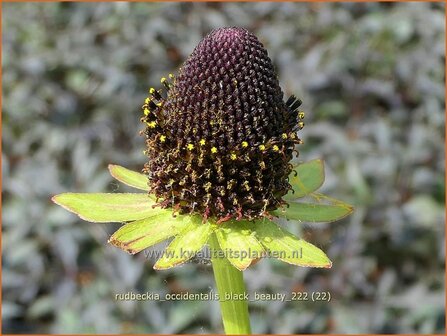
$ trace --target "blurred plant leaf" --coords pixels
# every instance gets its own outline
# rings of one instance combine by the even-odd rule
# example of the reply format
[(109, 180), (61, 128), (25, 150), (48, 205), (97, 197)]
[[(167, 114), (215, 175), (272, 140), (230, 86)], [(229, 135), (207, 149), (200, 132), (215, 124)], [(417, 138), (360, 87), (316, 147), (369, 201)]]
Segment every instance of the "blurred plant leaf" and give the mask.
[(254, 229), (256, 232), (256, 236), (261, 244), (271, 253), (271, 257), (277, 258), (287, 263), (300, 266), (311, 267), (317, 267), (330, 268), (332, 263), (323, 251), (315, 246), (303, 240), (296, 237), (289, 232), (281, 228), (274, 222), (267, 220), (262, 220), (254, 222)]
[(138, 220), (151, 216), (156, 210), (152, 207), (154, 203), (147, 194), (119, 193), (114, 194), (110, 193), (65, 193), (54, 196), (52, 199), (53, 202), (76, 214), (82, 219), (92, 222), (116, 222)]
[(124, 167), (117, 165), (109, 164), (108, 168), (112, 176), (119, 181), (129, 186), (142, 190), (147, 191), (149, 190), (148, 183), (148, 178), (144, 174), (130, 170)]
[(178, 334), (182, 333), (182, 330), (195, 320), (197, 319), (197, 316), (201, 316), (202, 312), (208, 310), (208, 307), (200, 301), (196, 300), (192, 301), (184, 301), (179, 305), (172, 305), (167, 313), (168, 313), (169, 319), (168, 318), (169, 323), (166, 323), (165, 328), (162, 333), (171, 334)]
[(154, 269), (158, 270), (167, 269), (184, 263), (193, 257), (197, 252), (201, 250), (208, 240), (209, 235), (213, 232), (213, 226), (209, 223), (202, 223), (202, 219), (199, 217), (193, 217), (190, 225), (177, 236), (173, 240), (168, 246), (164, 252), (162, 257), (158, 260), (154, 266)]
[(261, 257), (264, 250), (263, 246), (260, 243), (255, 236), (256, 232), (253, 229), (253, 223), (245, 221), (229, 221), (222, 225), (216, 232), (217, 239), (228, 260), (238, 269), (242, 271), (249, 267), (253, 260)]
[(23, 312), (24, 308), (23, 308), (18, 304), (11, 302), (5, 301), (5, 299), (2, 303), (2, 318), (5, 319), (10, 319), (19, 316), (24, 313)]
[(45, 295), (34, 301), (27, 312), (28, 316), (33, 319), (37, 319), (48, 314), (49, 314), (53, 313), (55, 305), (54, 300), (54, 298), (48, 295)]
[(172, 211), (156, 208), (151, 216), (147, 218), (129, 223), (123, 226), (112, 235), (109, 240), (109, 243), (132, 254), (137, 253), (150, 246), (154, 245), (180, 233), (184, 229), (191, 223), (191, 217), (179, 215), (173, 218)]
[(293, 200), (307, 195), (315, 191), (320, 188), (323, 183), (325, 178), (324, 171), (324, 165), (322, 159), (316, 159), (300, 164), (295, 168), (296, 174), (292, 172), (289, 178), (289, 183), (292, 185), (293, 191), (292, 190), (283, 198), (286, 200)]

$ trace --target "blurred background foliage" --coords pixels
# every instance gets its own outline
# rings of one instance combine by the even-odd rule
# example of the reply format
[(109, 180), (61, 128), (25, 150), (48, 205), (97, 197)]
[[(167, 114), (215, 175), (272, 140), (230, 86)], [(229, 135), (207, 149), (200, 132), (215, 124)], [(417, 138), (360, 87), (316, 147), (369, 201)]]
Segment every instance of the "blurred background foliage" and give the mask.
[(217, 302), (115, 301), (115, 294), (131, 291), (144, 293), (209, 292), (214, 286), (211, 270), (206, 259), (161, 273), (151, 270), (154, 262), (141, 253), (133, 257), (105, 243), (117, 225), (89, 224), (49, 202), (52, 195), (66, 191), (88, 192), (130, 190), (112, 180), (107, 171), (107, 163), (117, 163), (139, 171), (144, 163), (144, 139), (140, 135), (140, 108), (150, 86), (158, 86), (160, 77), (175, 71), (203, 36), (216, 27), (238, 25), (253, 31), (265, 45), (278, 70), (282, 89), (303, 99), (306, 119), (299, 161), (322, 157), (327, 165), (323, 192), (356, 205), (355, 214), (334, 224), (285, 223), (290, 229), (327, 251), (334, 264), (331, 270), (299, 268), (266, 259), (245, 272), (249, 292), (331, 291), (332, 302), (253, 302), (250, 306), (254, 333), (444, 333), (444, 239), (445, 45), (444, 4), (427, 3), (207, 3), (4, 3), (2, 22), (3, 111), (2, 116), (3, 229), (2, 317), (4, 333), (201, 333), (222, 332)]

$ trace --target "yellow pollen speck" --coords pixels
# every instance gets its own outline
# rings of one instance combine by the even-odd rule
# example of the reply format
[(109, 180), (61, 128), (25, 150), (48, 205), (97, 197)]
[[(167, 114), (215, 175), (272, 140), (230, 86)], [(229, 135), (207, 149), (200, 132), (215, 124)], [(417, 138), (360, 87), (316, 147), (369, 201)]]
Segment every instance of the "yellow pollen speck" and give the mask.
[(164, 83), (167, 79), (164, 77), (161, 78), (161, 83)]
[(211, 182), (207, 182), (204, 186), (204, 188), (206, 191), (207, 192), (211, 189), (212, 185), (212, 184)]
[(156, 91), (155, 90), (154, 88), (150, 88), (149, 93), (152, 94)]
[(282, 136), (283, 139), (287, 139), (287, 137), (288, 137), (286, 133), (283, 133)]
[(244, 141), (242, 143), (242, 147), (244, 148), (248, 147), (248, 142)]
[(204, 146), (206, 143), (205, 139), (201, 139), (199, 143), (200, 143), (201, 146)]
[(174, 75), (173, 74), (169, 74), (169, 78), (172, 79), (174, 78)]
[(304, 126), (304, 121), (303, 123), (302, 121), (298, 123), (298, 127), (301, 128), (305, 127)]
[(190, 143), (190, 144), (187, 145), (187, 149), (190, 150), (194, 149), (194, 145)]
[(216, 147), (212, 147), (211, 150), (212, 153), (217, 153), (217, 148)]
[(149, 104), (150, 100), (150, 99), (148, 96), (145, 100), (145, 104)]
[(237, 159), (237, 155), (234, 153), (233, 152), (230, 156), (231, 160), (236, 160)]
[(147, 125), (151, 128), (155, 128), (157, 123), (156, 121), (150, 121), (152, 122), (148, 122)]
[(147, 116), (149, 113), (150, 112), (149, 109), (145, 108), (144, 111), (143, 110), (145, 116)]
[(261, 144), (259, 147), (260, 150), (263, 151), (265, 150), (265, 145)]
[(160, 103), (156, 103), (156, 106), (160, 107), (162, 104), (162, 102), (158, 102)]
[(163, 143), (164, 141), (165, 143), (166, 137), (165, 135), (161, 135), (159, 139), (161, 140), (159, 141)]
[(299, 119), (304, 119), (305, 115), (306, 114), (302, 111), (299, 111), (298, 114)]
[(296, 136), (293, 132), (290, 136), (293, 140)]
[(279, 151), (279, 147), (276, 145), (274, 145), (273, 148), (274, 151)]

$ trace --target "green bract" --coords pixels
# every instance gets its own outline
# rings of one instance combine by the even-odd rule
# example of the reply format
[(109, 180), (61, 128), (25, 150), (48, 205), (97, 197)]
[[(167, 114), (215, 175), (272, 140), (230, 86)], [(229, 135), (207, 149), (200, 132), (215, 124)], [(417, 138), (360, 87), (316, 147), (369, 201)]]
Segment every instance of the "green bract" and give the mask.
[[(94, 222), (123, 222), (123, 226), (110, 237), (109, 243), (132, 254), (137, 253), (164, 240), (174, 237), (163, 255), (154, 265), (154, 269), (166, 269), (185, 263), (207, 244), (212, 234), (216, 237), (224, 256), (237, 269), (244, 270), (256, 260), (267, 255), (291, 264), (301, 266), (330, 268), (332, 264), (324, 252), (312, 244), (296, 237), (271, 220), (265, 218), (256, 221), (232, 220), (218, 224), (211, 218), (205, 222), (199, 215), (173, 215), (172, 209), (162, 209), (156, 206), (151, 196), (145, 193), (64, 193), (51, 198), (55, 203), (76, 214), (84, 220)], [(352, 206), (319, 193), (315, 192), (324, 182), (324, 169), (322, 160), (313, 160), (297, 166), (289, 179), (294, 191), (286, 196), (289, 205), (283, 209), (278, 209), (271, 214), (275, 216), (303, 222), (331, 222), (349, 215), (353, 210)], [(121, 182), (141, 190), (148, 191), (146, 176), (117, 165), (108, 165), (112, 176)], [(296, 202), (297, 199), (309, 195), (314, 203)]]

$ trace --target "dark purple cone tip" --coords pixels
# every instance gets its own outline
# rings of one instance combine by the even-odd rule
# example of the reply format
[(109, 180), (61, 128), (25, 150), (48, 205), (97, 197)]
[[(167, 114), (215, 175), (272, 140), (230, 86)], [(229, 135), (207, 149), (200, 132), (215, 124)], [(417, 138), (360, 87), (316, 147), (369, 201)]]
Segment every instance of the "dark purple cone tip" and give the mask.
[(161, 207), (177, 210), (181, 213), (199, 213), (205, 218), (212, 217), (220, 222), (231, 219), (253, 219), (269, 216), (269, 212), (284, 204), (282, 198), (291, 188), (287, 178), (293, 169), (290, 163), (295, 145), (301, 142), (295, 133), (304, 126), (302, 121), (304, 114), (298, 111), (301, 101), (292, 96), (285, 102), (273, 65), (264, 47), (255, 36), (243, 28), (233, 27), (214, 30), (202, 40), (182, 66), (177, 77), (162, 78), (163, 90), (152, 89), (143, 106), (144, 116), (141, 120), (146, 124), (147, 150), (148, 161), (143, 171), (148, 174), (150, 193), (155, 194)]

